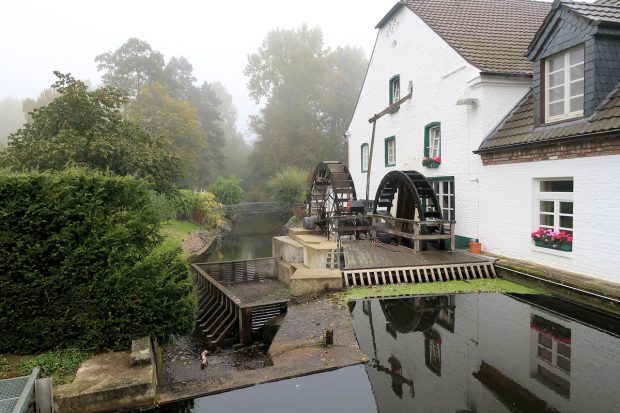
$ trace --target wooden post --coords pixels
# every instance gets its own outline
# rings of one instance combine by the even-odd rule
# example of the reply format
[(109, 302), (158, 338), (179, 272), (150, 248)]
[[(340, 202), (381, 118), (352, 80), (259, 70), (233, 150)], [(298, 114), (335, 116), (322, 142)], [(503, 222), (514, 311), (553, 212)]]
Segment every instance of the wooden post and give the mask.
[(251, 343), (252, 335), (252, 321), (251, 323), (252, 315), (252, 308), (239, 308), (239, 335), (240, 343), (244, 345)]
[(414, 250), (416, 253), (421, 251), (421, 241), (419, 240), (420, 230), (419, 223), (415, 222), (413, 223), (414, 241)]
[(451, 251), (455, 251), (455, 225), (457, 225), (453, 222), (451, 223), (450, 224), (450, 234), (451, 238), (450, 239)]
[(370, 207), (369, 196), (369, 191), (371, 171), (374, 146), (375, 133), (376, 129), (376, 118), (373, 122), (372, 134), (371, 139), (371, 143), (369, 153), (368, 166), (367, 171), (366, 194), (366, 207)]

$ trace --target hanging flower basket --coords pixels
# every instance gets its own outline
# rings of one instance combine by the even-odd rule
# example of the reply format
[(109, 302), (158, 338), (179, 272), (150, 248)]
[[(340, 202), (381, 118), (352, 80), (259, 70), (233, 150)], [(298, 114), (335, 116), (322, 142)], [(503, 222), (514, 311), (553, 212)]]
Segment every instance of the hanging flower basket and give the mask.
[(438, 156), (433, 158), (429, 157), (424, 157), (422, 160), (422, 164), (424, 167), (431, 168), (437, 168), (441, 163), (441, 158), (442, 157)]

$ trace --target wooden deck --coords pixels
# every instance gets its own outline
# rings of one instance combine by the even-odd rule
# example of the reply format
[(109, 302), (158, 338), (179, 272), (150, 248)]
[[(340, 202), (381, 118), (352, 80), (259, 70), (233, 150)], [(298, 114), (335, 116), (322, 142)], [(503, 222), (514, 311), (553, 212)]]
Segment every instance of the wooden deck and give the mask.
[(383, 244), (377, 241), (362, 240), (350, 241), (341, 241), (344, 258), (344, 267), (342, 271), (344, 287), (413, 283), (419, 283), (487, 278), (495, 278), (494, 259), (458, 251), (449, 251), (437, 250), (416, 252), (412, 249), (401, 246)]
[(481, 263), (494, 262), (494, 260), (481, 256), (476, 256), (458, 251), (441, 251), (437, 250), (417, 252), (411, 249), (402, 246), (392, 245), (388, 245), (377, 242), (365, 240), (360, 240), (356, 241), (341, 241), (345, 263), (344, 270), (354, 270), (378, 268), (407, 267), (462, 264)]
[(223, 283), (223, 286), (228, 289), (231, 296), (236, 298), (238, 303), (241, 307), (250, 307), (285, 302), (289, 300), (290, 293), (286, 285), (275, 279), (268, 279), (260, 281), (252, 281), (237, 283)]

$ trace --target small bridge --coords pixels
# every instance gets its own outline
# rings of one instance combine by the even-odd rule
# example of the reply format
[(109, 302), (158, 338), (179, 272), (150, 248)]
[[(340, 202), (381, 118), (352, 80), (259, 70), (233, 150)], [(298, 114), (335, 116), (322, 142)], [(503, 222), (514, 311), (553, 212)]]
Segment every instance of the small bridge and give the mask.
[(226, 215), (237, 214), (259, 214), (281, 212), (288, 212), (293, 213), (293, 208), (291, 204), (279, 202), (256, 202), (254, 203), (243, 203), (225, 206), (224, 210)]

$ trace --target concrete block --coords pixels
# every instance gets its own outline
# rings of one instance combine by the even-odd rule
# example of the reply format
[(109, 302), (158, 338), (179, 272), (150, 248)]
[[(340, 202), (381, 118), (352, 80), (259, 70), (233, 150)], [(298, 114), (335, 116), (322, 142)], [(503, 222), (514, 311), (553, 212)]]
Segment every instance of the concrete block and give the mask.
[(130, 357), (130, 361), (132, 366), (137, 366), (146, 365), (151, 363), (152, 357), (151, 344), (150, 337), (147, 336), (136, 340), (132, 340), (132, 347)]
[(342, 281), (342, 275), (340, 270), (318, 269), (311, 269), (303, 268), (296, 271), (290, 279), (290, 285), (291, 295), (295, 297), (321, 293), (327, 291), (341, 290), (343, 288)]

